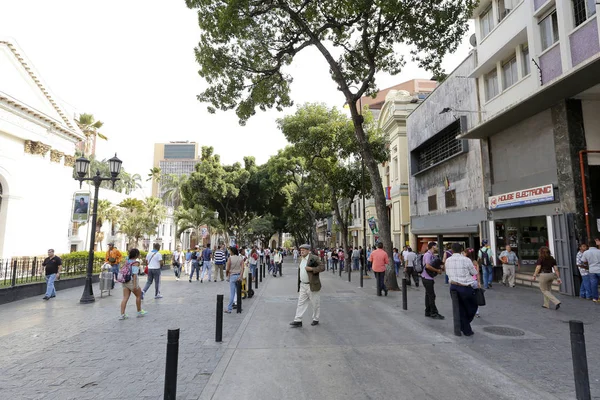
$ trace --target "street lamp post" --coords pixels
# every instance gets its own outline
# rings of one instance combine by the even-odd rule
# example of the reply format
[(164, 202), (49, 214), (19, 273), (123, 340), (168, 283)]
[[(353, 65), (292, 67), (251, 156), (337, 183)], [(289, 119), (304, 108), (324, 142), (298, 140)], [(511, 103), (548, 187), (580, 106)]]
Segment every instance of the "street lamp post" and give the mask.
[(94, 254), (96, 227), (97, 219), (98, 197), (100, 185), (104, 181), (111, 181), (114, 187), (115, 182), (120, 179), (118, 177), (121, 169), (122, 161), (115, 156), (109, 160), (109, 168), (111, 177), (106, 178), (100, 176), (100, 172), (96, 170), (96, 175), (90, 178), (86, 177), (89, 168), (90, 162), (87, 158), (81, 157), (76, 160), (76, 169), (77, 177), (74, 179), (79, 180), (81, 186), (83, 181), (91, 181), (95, 187), (93, 211), (92, 216), (91, 236), (90, 247), (88, 258), (87, 273), (85, 282), (84, 291), (79, 303), (91, 303), (95, 301), (93, 293), (92, 281)]

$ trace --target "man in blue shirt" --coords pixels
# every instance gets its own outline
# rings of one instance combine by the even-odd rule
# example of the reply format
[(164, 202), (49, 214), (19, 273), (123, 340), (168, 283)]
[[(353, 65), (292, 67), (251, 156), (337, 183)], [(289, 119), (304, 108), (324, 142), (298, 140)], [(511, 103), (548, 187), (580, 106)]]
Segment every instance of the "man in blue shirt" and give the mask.
[(519, 264), (519, 260), (516, 254), (512, 250), (510, 245), (506, 245), (505, 251), (502, 251), (499, 257), (502, 262), (503, 270), (502, 284), (505, 286), (515, 287), (515, 268), (517, 272), (520, 268)]
[(212, 273), (211, 264), (212, 252), (210, 247), (210, 243), (207, 243), (206, 248), (202, 251), (202, 255), (203, 263), (201, 277), (200, 282), (202, 283), (205, 276), (208, 275), (208, 282), (210, 282)]
[(441, 260), (434, 255), (437, 250), (437, 242), (428, 242), (428, 250), (423, 257), (423, 263), (424, 267), (421, 276), (424, 288), (426, 293), (425, 298), (426, 307), (424, 316), (442, 320), (446, 318), (439, 313), (435, 303), (436, 296), (434, 286), (434, 277), (443, 272)]

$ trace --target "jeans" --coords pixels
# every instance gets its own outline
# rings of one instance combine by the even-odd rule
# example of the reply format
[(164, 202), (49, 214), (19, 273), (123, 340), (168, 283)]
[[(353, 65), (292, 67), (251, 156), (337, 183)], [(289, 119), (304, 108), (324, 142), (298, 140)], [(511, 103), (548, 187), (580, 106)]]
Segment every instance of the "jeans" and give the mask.
[(193, 277), (194, 273), (194, 271), (196, 272), (196, 276), (197, 280), (199, 280), (200, 268), (200, 266), (198, 262), (196, 261), (192, 261), (191, 270), (189, 280), (191, 281)]
[(201, 280), (203, 280), (208, 274), (208, 279), (210, 282), (212, 274), (211, 263), (210, 261), (204, 261), (203, 263), (201, 276)]
[(155, 286), (155, 296), (158, 296), (160, 293), (160, 284), (161, 270), (159, 269), (148, 269), (148, 277), (147, 281), (143, 290), (144, 294), (149, 289), (153, 282), (154, 282)]
[(590, 286), (592, 298), (595, 300), (598, 300), (598, 283), (600, 279), (600, 273), (589, 273)]
[(338, 260), (336, 259), (332, 259), (332, 268), (334, 272), (337, 268)]
[(411, 276), (414, 281), (416, 287), (420, 287), (419, 286), (418, 274), (414, 271), (414, 267), (406, 267), (405, 277), (406, 277), (407, 282), (407, 286), (411, 286)]
[(399, 275), (400, 263), (399, 261), (394, 261), (395, 269), (396, 276), (397, 275)]
[(355, 270), (358, 270), (359, 268), (359, 259), (357, 258), (352, 258), (352, 266), (353, 264), (352, 268)]
[(51, 275), (46, 275), (45, 277), (47, 284), (47, 288), (45, 296), (48, 297), (52, 297), (56, 296), (56, 292), (54, 284), (56, 278), (56, 274), (49, 274)]
[(230, 285), (230, 297), (227, 310), (231, 312), (233, 308), (234, 298), (236, 294), (236, 283), (238, 279), (240, 276), (239, 274), (235, 274), (230, 276), (229, 287)]
[(492, 265), (488, 266), (482, 266), (483, 274), (483, 285), (485, 289), (488, 289), (490, 284), (493, 282), (493, 267)]
[(274, 277), (279, 271), (279, 275), (282, 276), (282, 263), (275, 263), (274, 270), (273, 269), (273, 273)]
[(180, 277), (180, 265), (178, 263), (174, 263), (172, 264), (174, 273), (177, 279), (178, 278)]
[(583, 276), (582, 274), (582, 280), (580, 288), (580, 294), (579, 294), (581, 298), (590, 299), (592, 298), (592, 295), (590, 281), (590, 276), (588, 275)]
[(250, 273), (252, 274), (253, 280), (256, 276), (256, 270), (257, 264), (250, 264)]
[(470, 324), (475, 316), (478, 308), (474, 289), (470, 286), (466, 286), (450, 285), (450, 292), (456, 292), (458, 297), (458, 301), (460, 317), (460, 324), (461, 330), (464, 334), (469, 335), (473, 332)]
[(423, 285), (426, 293), (425, 298), (425, 307), (426, 305), (425, 314), (427, 316), (433, 316), (438, 314), (438, 310), (435, 303), (436, 296), (434, 286), (434, 280), (422, 278)]
[(119, 270), (119, 264), (111, 264), (111, 272), (113, 273), (113, 277), (112, 284), (111, 288), (114, 289), (115, 282), (118, 276)]
[(385, 272), (375, 272), (376, 277), (377, 281), (377, 295), (381, 297), (381, 291), (387, 292), (387, 289), (384, 282), (385, 278)]

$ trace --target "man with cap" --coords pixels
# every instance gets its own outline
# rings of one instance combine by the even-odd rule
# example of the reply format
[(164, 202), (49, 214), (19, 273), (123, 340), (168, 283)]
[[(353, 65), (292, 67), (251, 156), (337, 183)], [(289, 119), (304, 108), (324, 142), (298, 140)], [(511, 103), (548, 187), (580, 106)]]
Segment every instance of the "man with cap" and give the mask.
[(295, 319), (289, 324), (293, 327), (302, 327), (302, 318), (308, 307), (308, 301), (311, 302), (313, 309), (313, 320), (311, 325), (316, 326), (319, 322), (320, 308), (320, 288), (321, 290), (320, 273), (325, 269), (323, 264), (317, 256), (311, 253), (311, 245), (305, 244), (300, 246), (300, 260), (298, 272), (298, 289), (299, 295)]
[(120, 251), (114, 247), (114, 242), (110, 242), (108, 245), (109, 247), (106, 253), (105, 258), (105, 262), (111, 264), (111, 270), (113, 274), (112, 289), (114, 289), (114, 284), (119, 272), (119, 265), (122, 259), (122, 255)]
[(482, 247), (478, 253), (478, 264), (482, 267), (483, 275), (483, 285), (485, 289), (491, 288), (493, 279), (493, 257), (492, 252), (490, 248), (488, 240), (482, 240)]

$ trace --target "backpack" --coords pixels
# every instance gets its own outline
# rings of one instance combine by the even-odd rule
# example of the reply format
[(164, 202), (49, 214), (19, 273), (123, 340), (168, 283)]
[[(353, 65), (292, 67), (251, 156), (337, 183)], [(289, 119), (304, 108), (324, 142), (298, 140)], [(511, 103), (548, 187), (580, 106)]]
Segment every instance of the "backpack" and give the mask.
[(195, 252), (192, 252), (191, 259), (193, 260), (197, 260), (197, 252), (193, 251)]
[(490, 266), (491, 264), (491, 263), (487, 248), (486, 247), (486, 251), (480, 250), (481, 256), (481, 264), (484, 266)]
[(418, 273), (420, 273), (423, 271), (425, 267), (423, 259), (424, 259), (424, 255), (423, 253), (419, 253), (414, 264), (414, 271)]
[(134, 260), (132, 261), (127, 261), (120, 269), (117, 276), (117, 282), (123, 283), (127, 283), (131, 281), (132, 277), (132, 264), (136, 262), (138, 262)]

